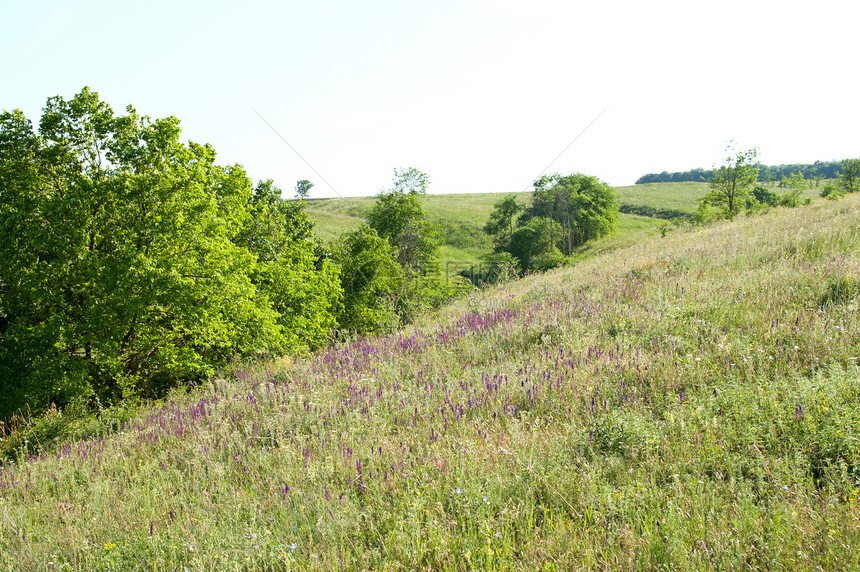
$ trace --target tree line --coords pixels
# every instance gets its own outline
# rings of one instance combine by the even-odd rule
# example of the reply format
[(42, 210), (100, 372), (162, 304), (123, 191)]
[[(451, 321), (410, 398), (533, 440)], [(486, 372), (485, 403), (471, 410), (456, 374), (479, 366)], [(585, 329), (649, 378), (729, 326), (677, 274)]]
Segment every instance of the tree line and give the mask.
[[(754, 166), (758, 169), (756, 181), (765, 183), (782, 181), (796, 173), (800, 173), (808, 180), (813, 180), (817, 182), (823, 179), (835, 179), (840, 176), (843, 161), (818, 161), (810, 164), (792, 164), (769, 166), (758, 163)], [(658, 173), (649, 173), (636, 180), (635, 184), (681, 182), (708, 182), (719, 169), (709, 169), (697, 168), (687, 171), (670, 173), (665, 171)]]

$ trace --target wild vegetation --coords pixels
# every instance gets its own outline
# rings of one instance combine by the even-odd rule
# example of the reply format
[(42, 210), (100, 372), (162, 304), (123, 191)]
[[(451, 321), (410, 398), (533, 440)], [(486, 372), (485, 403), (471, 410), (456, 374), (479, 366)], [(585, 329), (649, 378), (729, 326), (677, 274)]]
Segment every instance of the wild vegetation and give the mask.
[[(268, 180), (253, 185), (239, 166), (218, 167), (212, 147), (179, 141), (178, 120), (118, 115), (87, 88), (71, 100), (49, 99), (37, 130), (18, 110), (0, 115), (0, 446), (0, 568), (62, 570), (547, 569), (839, 569), (859, 567), (860, 419), (860, 194), (860, 160), (848, 160), (818, 194), (800, 171), (782, 181), (783, 193), (758, 184), (757, 150), (733, 150), (708, 183), (653, 184), (617, 189), (584, 174), (542, 176), (531, 193), (501, 196), (428, 197), (429, 175), (413, 168), (395, 170), (392, 185), (374, 198), (306, 203), (313, 182), (298, 180), (292, 201)], [(455, 288), (450, 265), (477, 260), (484, 265), (462, 274), (481, 288)], [(316, 217), (326, 242), (313, 236)]]
[(525, 569), (849, 569), (859, 567), (860, 371), (860, 254), (860, 197), (854, 196), (678, 231), (562, 269), (499, 285), (427, 316), (399, 333), (344, 342), (302, 360), (236, 365), (231, 375), (189, 394), (179, 393), (117, 426), (115, 433), (38, 450), (37, 440), (63, 419), (59, 411), (16, 433), (20, 447), (36, 452), (5, 463), (0, 473), (0, 563), (7, 569)]

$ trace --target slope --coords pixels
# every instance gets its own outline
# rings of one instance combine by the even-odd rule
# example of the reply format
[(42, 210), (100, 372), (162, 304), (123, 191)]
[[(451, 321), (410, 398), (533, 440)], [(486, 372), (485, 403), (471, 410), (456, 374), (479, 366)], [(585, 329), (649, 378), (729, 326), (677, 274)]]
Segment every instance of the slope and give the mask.
[(860, 195), (657, 237), (558, 271), (510, 283), (451, 305), (395, 336), (357, 340), (291, 363), (247, 365), (191, 395), (180, 395), (123, 426), (119, 434), (67, 444), (0, 469), (0, 564), (4, 567), (86, 569), (589, 569), (855, 568), (860, 566), (858, 503), (860, 464), (860, 319)]

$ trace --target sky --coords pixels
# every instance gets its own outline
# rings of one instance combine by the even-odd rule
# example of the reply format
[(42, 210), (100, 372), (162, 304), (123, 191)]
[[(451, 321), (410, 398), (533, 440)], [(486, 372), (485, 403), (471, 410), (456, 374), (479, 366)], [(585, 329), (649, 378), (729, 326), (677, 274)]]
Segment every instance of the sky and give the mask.
[(221, 164), (242, 164), (253, 180), (272, 179), (289, 197), (300, 178), (314, 182), (311, 198), (374, 195), (391, 184), (394, 168), (416, 167), (430, 175), (430, 193), (522, 192), (544, 172), (586, 173), (616, 186), (629, 185), (645, 173), (707, 168), (720, 163), (731, 140), (740, 148), (756, 147), (764, 164), (806, 163), (860, 157), (860, 108), (857, 104), (858, 3), (841, 0), (762, 2), (754, 0), (688, 1), (423, 0), (407, 1), (219, 1), (154, 0), (144, 3), (92, 0), (71, 2), (0, 0), (0, 109), (21, 109), (36, 125), (48, 96), (72, 97), (87, 85), (121, 114), (129, 104), (152, 118), (174, 115), (181, 120), (183, 139), (212, 144)]

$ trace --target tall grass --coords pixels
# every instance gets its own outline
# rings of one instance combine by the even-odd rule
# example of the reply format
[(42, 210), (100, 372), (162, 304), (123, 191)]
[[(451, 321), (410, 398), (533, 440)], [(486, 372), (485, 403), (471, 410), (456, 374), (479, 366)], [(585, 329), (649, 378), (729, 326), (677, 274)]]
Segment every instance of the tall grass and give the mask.
[(229, 377), (141, 412), (113, 434), (66, 443), (4, 464), (0, 472), (0, 566), (12, 570), (225, 570), (384, 569), (388, 570), (747, 569), (848, 569), (860, 567), (858, 497), (860, 473), (860, 287), (860, 196), (668, 234), (546, 275), (529, 277), (465, 299), (390, 337), (357, 339), (295, 362), (238, 365)]

